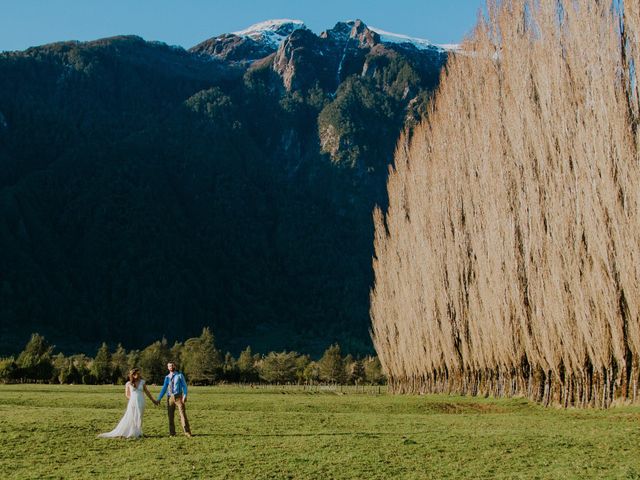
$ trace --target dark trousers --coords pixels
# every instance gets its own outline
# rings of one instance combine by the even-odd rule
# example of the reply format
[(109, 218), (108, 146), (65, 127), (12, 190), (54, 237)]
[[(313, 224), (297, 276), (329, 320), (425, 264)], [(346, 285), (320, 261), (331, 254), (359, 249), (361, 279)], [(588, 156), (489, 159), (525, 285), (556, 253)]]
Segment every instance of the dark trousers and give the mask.
[(176, 407), (177, 407), (179, 413), (180, 419), (181, 424), (184, 432), (189, 434), (191, 433), (189, 424), (186, 413), (186, 407), (181, 394), (175, 396), (171, 395), (167, 396), (168, 409), (169, 429), (170, 435), (175, 435), (175, 424), (174, 419)]

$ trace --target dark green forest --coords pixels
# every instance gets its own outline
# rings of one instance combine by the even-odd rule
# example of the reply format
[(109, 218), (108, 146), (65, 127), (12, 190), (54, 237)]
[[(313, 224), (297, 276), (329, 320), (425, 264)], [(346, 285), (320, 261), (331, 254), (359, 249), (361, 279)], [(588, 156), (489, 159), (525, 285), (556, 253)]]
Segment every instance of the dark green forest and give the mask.
[[(83, 43), (67, 42), (0, 54), (0, 354), (17, 354), (33, 331), (40, 331), (64, 353), (91, 352), (102, 342), (137, 350), (164, 336), (170, 343), (199, 334), (204, 326), (212, 326), (222, 348), (238, 354), (247, 344), (259, 352), (293, 350), (319, 355), (337, 341), (345, 352), (360, 356), (374, 352), (368, 332), (373, 228), (371, 214), (374, 204), (386, 204), (385, 181), (399, 133), (417, 122), (437, 82), (447, 54), (437, 50), (422, 52), (379, 44), (368, 48), (354, 44), (352, 62), (336, 77), (316, 77), (313, 62), (298, 54), (289, 58), (299, 82), (287, 86), (275, 63), (282, 50), (252, 62), (235, 62), (134, 37), (118, 37)], [(290, 40), (297, 52), (318, 49), (306, 33)]]

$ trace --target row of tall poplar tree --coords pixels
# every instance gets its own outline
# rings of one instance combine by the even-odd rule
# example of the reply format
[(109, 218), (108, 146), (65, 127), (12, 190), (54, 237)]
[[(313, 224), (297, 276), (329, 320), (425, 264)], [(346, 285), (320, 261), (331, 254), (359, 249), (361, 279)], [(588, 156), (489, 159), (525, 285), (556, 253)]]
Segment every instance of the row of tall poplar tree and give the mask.
[(552, 0), (490, 1), (473, 34), (449, 60), (426, 120), (411, 134), (401, 138), (388, 184), (389, 208), (375, 211), (375, 286), (370, 297), (374, 343), (393, 392), (452, 392), (501, 396), (522, 395), (546, 404), (606, 407), (616, 400), (636, 401), (640, 372), (640, 122), (638, 70), (640, 63), (640, 3), (634, 1)]
[(53, 354), (54, 347), (50, 345), (42, 335), (34, 334), (17, 358), (12, 357), (0, 359), (0, 382), (39, 382), (69, 384), (122, 384), (126, 382), (129, 370), (134, 367), (141, 368), (143, 376), (149, 383), (161, 383), (166, 373), (166, 364), (170, 361), (176, 362), (191, 384), (208, 385), (223, 382), (240, 383), (301, 384), (383, 384), (385, 380), (377, 357), (369, 356), (357, 359), (349, 355), (343, 356), (338, 344), (331, 345), (317, 361), (293, 351), (273, 352), (266, 354), (254, 353), (249, 346), (236, 358), (229, 352), (223, 355), (216, 347), (213, 333), (208, 328), (204, 328), (201, 335), (169, 346), (166, 340), (156, 341), (142, 350), (127, 351), (120, 345), (112, 352), (104, 342), (93, 359), (83, 354), (67, 356), (61, 353)]

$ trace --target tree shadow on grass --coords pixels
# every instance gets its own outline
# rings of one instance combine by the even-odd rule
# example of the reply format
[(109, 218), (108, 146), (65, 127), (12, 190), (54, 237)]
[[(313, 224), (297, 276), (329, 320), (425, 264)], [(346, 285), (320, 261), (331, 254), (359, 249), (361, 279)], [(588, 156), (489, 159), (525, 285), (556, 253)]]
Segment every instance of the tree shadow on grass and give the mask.
[(323, 432), (319, 433), (315, 432), (283, 433), (264, 434), (242, 433), (203, 433), (193, 434), (193, 437), (268, 437), (321, 437), (325, 436), (329, 437), (334, 436), (354, 436), (367, 437), (390, 436), (401, 436), (427, 434), (430, 432), (419, 432), (415, 431), (409, 432), (384, 432)]

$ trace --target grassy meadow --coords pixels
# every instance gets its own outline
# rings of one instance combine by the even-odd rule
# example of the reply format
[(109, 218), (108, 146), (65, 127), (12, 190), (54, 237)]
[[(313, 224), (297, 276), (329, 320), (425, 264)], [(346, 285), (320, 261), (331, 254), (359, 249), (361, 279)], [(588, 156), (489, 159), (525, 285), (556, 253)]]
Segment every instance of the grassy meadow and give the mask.
[[(640, 407), (621, 406), (607, 410), (546, 409), (523, 399), (483, 399), (448, 396), (393, 396), (377, 390), (309, 391), (296, 388), (192, 387), (187, 407), (194, 437), (167, 437), (166, 409), (147, 404), (144, 422), (145, 438), (138, 440), (97, 439), (96, 434), (113, 429), (125, 409), (124, 387), (98, 386), (0, 385), (0, 437), (4, 446), (0, 461), (2, 478), (150, 478), (306, 478), (310, 479), (347, 478), (359, 479), (380, 478), (435, 479), (486, 478), (640, 478)], [(149, 387), (155, 395), (159, 387)]]

